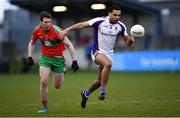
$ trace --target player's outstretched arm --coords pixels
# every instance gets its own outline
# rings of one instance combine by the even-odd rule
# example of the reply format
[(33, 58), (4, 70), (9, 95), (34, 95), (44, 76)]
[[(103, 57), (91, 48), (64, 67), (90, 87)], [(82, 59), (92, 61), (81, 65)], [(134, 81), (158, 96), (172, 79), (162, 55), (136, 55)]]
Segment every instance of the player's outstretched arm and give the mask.
[(75, 51), (74, 47), (70, 41), (67, 37), (68, 36), (64, 36), (64, 40), (63, 41), (65, 45), (68, 49), (70, 53), (72, 60), (71, 70), (74, 72), (77, 72), (75, 71), (79, 70), (79, 66), (75, 57)]
[(129, 46), (133, 44), (134, 42), (135, 44), (135, 39), (134, 38), (127, 35), (128, 36), (124, 36), (123, 38), (125, 43)]
[(34, 62), (32, 57), (32, 53), (34, 49), (34, 44), (32, 39), (31, 39), (28, 45), (28, 65), (30, 66), (34, 65)]
[(83, 22), (77, 23), (69, 27), (62, 31), (62, 33), (60, 35), (60, 39), (64, 36), (66, 35), (71, 31), (80, 29), (88, 27), (90, 27), (89, 23), (87, 21)]

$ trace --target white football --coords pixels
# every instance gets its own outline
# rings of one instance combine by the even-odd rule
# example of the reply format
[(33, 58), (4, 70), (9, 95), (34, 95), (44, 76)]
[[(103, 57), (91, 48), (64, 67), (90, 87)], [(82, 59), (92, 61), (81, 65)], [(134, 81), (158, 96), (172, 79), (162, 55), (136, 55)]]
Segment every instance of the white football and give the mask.
[(143, 26), (138, 24), (137, 24), (133, 26), (132, 26), (130, 30), (130, 33), (132, 37), (136, 39), (141, 38), (144, 36), (145, 32), (145, 30)]

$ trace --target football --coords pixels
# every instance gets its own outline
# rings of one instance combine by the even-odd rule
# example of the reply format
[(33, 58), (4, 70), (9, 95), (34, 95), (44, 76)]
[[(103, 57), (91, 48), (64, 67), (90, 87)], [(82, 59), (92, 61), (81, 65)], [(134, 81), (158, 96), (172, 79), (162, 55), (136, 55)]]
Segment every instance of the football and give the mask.
[(143, 26), (138, 24), (134, 25), (133, 25), (130, 30), (130, 33), (132, 37), (136, 39), (141, 38), (144, 36), (145, 32), (145, 30)]

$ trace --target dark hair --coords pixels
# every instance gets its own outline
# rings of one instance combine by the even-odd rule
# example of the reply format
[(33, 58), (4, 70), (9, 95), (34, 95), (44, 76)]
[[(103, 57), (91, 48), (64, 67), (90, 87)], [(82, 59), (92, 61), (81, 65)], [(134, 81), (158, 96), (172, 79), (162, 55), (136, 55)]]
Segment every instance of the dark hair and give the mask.
[(110, 7), (109, 8), (109, 12), (112, 12), (114, 10), (121, 10), (119, 6), (115, 5), (114, 5)]
[(46, 11), (42, 11), (40, 14), (40, 21), (43, 21), (43, 18), (51, 18), (52, 17), (50, 13)]

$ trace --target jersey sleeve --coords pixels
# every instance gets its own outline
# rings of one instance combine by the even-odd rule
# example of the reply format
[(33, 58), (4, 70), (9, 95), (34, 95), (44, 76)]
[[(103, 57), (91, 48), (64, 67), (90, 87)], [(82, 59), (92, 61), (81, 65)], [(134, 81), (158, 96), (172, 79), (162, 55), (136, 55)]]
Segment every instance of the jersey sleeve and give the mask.
[(128, 35), (126, 26), (121, 22), (117, 23), (119, 24), (122, 30), (119, 32), (119, 35), (123, 36), (127, 36)]
[[(54, 30), (58, 33), (61, 33), (63, 29), (56, 25), (53, 25)], [(65, 38), (64, 37), (60, 40), (64, 40)]]
[(37, 34), (37, 30), (35, 29), (32, 35), (32, 38), (31, 38), (34, 44), (36, 42), (38, 38)]
[(105, 21), (105, 19), (98, 17), (99, 18), (94, 18), (88, 21), (87, 21), (89, 25), (95, 27), (99, 26), (100, 23), (104, 21)]
[(94, 18), (90, 20), (89, 19), (88, 24), (91, 26), (96, 22), (98, 21), (98, 18)]
[(53, 27), (57, 33), (61, 33), (62, 32), (62, 28), (58, 27), (60, 26), (54, 25), (53, 26)]

